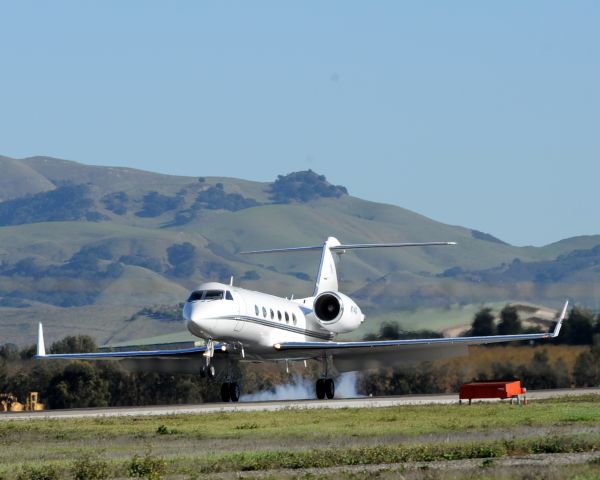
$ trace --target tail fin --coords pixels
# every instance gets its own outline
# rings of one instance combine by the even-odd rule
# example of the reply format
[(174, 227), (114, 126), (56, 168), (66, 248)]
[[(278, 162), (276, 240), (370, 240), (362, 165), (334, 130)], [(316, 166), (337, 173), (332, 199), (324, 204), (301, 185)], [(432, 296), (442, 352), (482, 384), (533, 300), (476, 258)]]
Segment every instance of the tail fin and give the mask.
[(316, 296), (324, 291), (338, 291), (338, 283), (337, 272), (334, 258), (332, 254), (332, 247), (340, 246), (340, 242), (335, 237), (329, 237), (323, 245), (322, 250), (321, 260), (318, 271), (313, 296)]
[(313, 297), (324, 291), (338, 291), (338, 284), (337, 273), (334, 258), (331, 252), (335, 252), (340, 255), (351, 249), (384, 248), (392, 247), (431, 246), (456, 245), (456, 242), (434, 242), (412, 243), (394, 243), (372, 244), (352, 244), (342, 245), (335, 237), (329, 237), (322, 246), (311, 246), (286, 248), (263, 250), (240, 252), (242, 254), (257, 254), (308, 251), (322, 250), (321, 260), (318, 272)]

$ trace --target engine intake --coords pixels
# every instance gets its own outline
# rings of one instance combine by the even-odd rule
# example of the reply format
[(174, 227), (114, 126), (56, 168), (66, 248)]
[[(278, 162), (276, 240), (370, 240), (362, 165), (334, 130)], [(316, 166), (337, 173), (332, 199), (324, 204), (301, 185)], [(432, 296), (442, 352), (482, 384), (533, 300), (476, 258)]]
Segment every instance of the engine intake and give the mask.
[(323, 292), (314, 299), (313, 308), (314, 314), (322, 326), (329, 331), (336, 333), (344, 333), (352, 331), (359, 327), (364, 320), (364, 316), (354, 301), (345, 295), (339, 292)]
[(343, 311), (342, 304), (338, 296), (332, 293), (324, 293), (316, 298), (314, 304), (314, 312), (318, 319), (323, 322), (330, 322), (335, 320)]

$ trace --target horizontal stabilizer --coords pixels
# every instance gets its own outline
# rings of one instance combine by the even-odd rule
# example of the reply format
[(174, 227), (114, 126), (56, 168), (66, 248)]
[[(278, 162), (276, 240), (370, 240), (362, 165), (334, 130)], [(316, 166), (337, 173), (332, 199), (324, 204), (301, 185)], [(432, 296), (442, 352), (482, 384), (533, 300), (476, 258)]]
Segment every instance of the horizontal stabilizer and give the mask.
[(414, 242), (407, 243), (349, 244), (342, 244), (334, 237), (330, 237), (321, 245), (260, 250), (240, 252), (242, 254), (263, 254), (314, 251), (321, 251), (322, 253), (313, 296), (316, 296), (324, 291), (338, 291), (338, 286), (337, 273), (334, 259), (332, 253), (334, 252), (340, 255), (349, 250), (358, 249), (412, 247), (442, 246), (451, 245), (456, 245), (455, 242)]
[[(329, 250), (338, 252), (355, 249), (384, 248), (413, 247), (436, 246), (447, 246), (456, 245), (456, 242), (414, 242), (410, 243), (390, 243), (368, 244), (352, 244), (329, 246)], [(318, 245), (316, 246), (295, 247), (287, 248), (271, 249), (239, 252), (241, 254), (255, 254), (276, 253), (289, 252), (312, 251), (319, 251), (323, 249), (323, 245)]]

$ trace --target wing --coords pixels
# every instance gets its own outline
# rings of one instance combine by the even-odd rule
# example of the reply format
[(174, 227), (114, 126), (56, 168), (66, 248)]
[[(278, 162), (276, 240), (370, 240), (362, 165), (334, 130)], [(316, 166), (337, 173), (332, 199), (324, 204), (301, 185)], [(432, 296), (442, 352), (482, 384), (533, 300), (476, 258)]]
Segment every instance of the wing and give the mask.
[(296, 357), (322, 358), (331, 355), (335, 367), (341, 372), (369, 369), (415, 362), (437, 360), (467, 355), (469, 346), (518, 341), (527, 341), (554, 338), (558, 336), (569, 305), (567, 300), (564, 306), (553, 332), (530, 334), (441, 338), (377, 341), (333, 342), (295, 342), (279, 343), (274, 345), (275, 350), (283, 356)]
[(230, 345), (225, 343), (214, 343), (210, 352), (207, 345), (196, 346), (191, 348), (166, 350), (147, 350), (108, 352), (74, 353), (62, 354), (46, 354), (43, 333), (43, 325), (39, 323), (38, 333), (37, 352), (33, 358), (47, 360), (83, 360), (98, 361), (102, 360), (117, 361), (129, 371), (144, 371), (168, 373), (199, 373), (204, 364), (206, 356), (211, 352), (214, 356), (210, 363), (219, 363), (230, 349)]

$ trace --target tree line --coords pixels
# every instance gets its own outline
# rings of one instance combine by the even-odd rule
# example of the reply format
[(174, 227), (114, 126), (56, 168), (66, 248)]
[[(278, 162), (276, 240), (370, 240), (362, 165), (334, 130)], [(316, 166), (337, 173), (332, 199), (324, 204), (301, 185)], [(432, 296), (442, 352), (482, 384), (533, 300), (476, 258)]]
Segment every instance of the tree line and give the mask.
[[(506, 305), (500, 312), (500, 319), (496, 320), (491, 308), (482, 308), (476, 313), (470, 328), (464, 335), (469, 336), (508, 335), (541, 332), (540, 328), (536, 326), (524, 327), (519, 317), (517, 308), (511, 305)], [(563, 323), (560, 334), (557, 338), (553, 339), (553, 343), (571, 345), (593, 345), (595, 335), (600, 335), (600, 314), (596, 314), (590, 310), (576, 306), (570, 310), (568, 316)]]
[[(11, 343), (0, 346), (0, 392), (13, 392), (23, 401), (30, 391), (38, 391), (49, 408), (63, 408), (195, 403), (218, 401), (220, 382), (203, 379), (200, 375), (127, 372), (115, 362), (51, 361), (34, 361), (35, 346), (20, 349)], [(568, 367), (562, 357), (552, 354), (553, 344), (546, 341), (547, 347), (535, 346), (531, 360), (521, 362), (516, 356), (501, 358), (492, 363), (490, 370), (477, 372), (474, 377), (452, 362), (430, 362), (359, 373), (357, 389), (359, 393), (379, 395), (456, 392), (461, 383), (473, 380), (520, 378), (529, 389), (600, 386), (600, 336), (598, 332), (598, 317), (589, 311), (575, 307), (570, 312), (559, 338), (563, 342), (589, 346), (577, 356), (572, 367)], [(246, 392), (269, 389), (291, 380), (292, 375), (273, 365), (261, 367), (241, 365), (236, 367), (244, 375), (243, 387)], [(68, 336), (50, 346), (50, 353), (94, 352), (98, 348), (90, 336)], [(435, 331), (406, 331), (396, 324), (385, 323), (370, 339), (418, 338), (440, 336)], [(519, 332), (510, 311), (506, 309), (505, 315), (496, 325), (496, 332)], [(481, 317), (490, 312), (480, 311), (475, 316), (470, 331), (475, 335), (482, 324)], [(302, 374), (313, 377), (319, 374), (319, 366), (315, 364)], [(499, 352), (499, 346), (484, 347), (494, 349)], [(519, 346), (525, 351), (532, 346)]]

